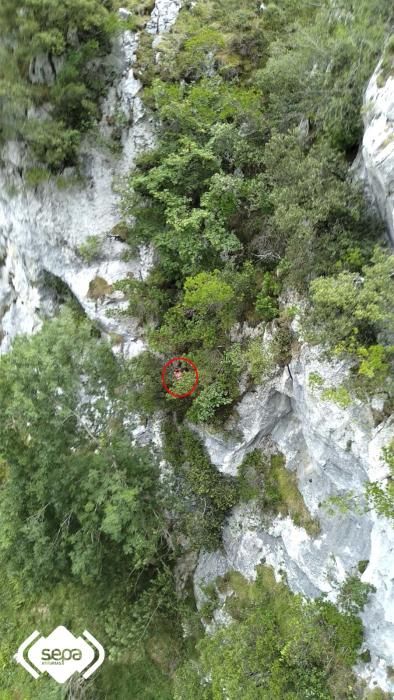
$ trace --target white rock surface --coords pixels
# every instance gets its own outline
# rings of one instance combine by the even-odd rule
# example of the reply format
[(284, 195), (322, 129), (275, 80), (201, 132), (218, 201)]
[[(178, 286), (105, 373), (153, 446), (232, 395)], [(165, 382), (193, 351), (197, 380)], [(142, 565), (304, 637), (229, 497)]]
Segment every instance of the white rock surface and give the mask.
[(375, 680), (387, 691), (391, 685), (383, 670), (394, 662), (394, 529), (391, 523), (372, 511), (330, 515), (320, 504), (330, 496), (344, 494), (350, 491), (362, 495), (365, 481), (385, 478), (388, 469), (381, 457), (382, 447), (394, 437), (394, 422), (389, 420), (375, 427), (370, 409), (359, 401), (343, 410), (331, 402), (322, 400), (320, 390), (310, 386), (309, 375), (316, 372), (324, 379), (325, 387), (339, 385), (348, 371), (343, 363), (330, 364), (319, 359), (318, 351), (304, 347), (299, 358), (294, 360), (281, 376), (253, 394), (246, 395), (238, 407), (240, 435), (236, 438), (201, 433), (211, 457), (220, 470), (234, 475), (244, 456), (251, 450), (265, 445), (268, 435), (285, 456), (287, 469), (297, 471), (298, 485), (310, 513), (320, 520), (321, 532), (317, 538), (311, 538), (304, 529), (296, 526), (290, 518), (276, 517), (271, 523), (261, 516), (252, 504), (241, 505), (235, 508), (224, 528), (222, 551), (201, 554), (195, 577), (196, 597), (201, 598), (200, 584), (210, 582), (230, 569), (235, 569), (250, 579), (255, 578), (255, 567), (262, 562), (273, 567), (278, 578), (285, 572), (291, 590), (313, 597), (323, 593), (335, 602), (339, 585), (361, 560), (370, 560), (361, 580), (373, 584), (376, 589), (362, 615), (365, 631), (365, 647), (371, 651), (372, 663), (357, 670), (372, 685)]
[(383, 86), (379, 83), (380, 63), (371, 79), (366, 91), (364, 102), (364, 117), (365, 129), (361, 156), (362, 174), (368, 183), (376, 201), (380, 213), (387, 225), (392, 243), (394, 243), (394, 76), (388, 78)]
[(161, 34), (169, 30), (175, 22), (182, 5), (182, 0), (156, 0), (155, 6), (152, 12), (151, 17), (147, 24), (146, 30), (152, 34)]
[[(22, 146), (10, 142), (1, 154), (4, 165), (0, 171), (0, 259), (3, 263), (0, 273), (1, 352), (8, 351), (14, 335), (33, 332), (40, 327), (42, 316), (51, 311), (51, 298), (42, 273), (47, 272), (63, 280), (79, 301), (89, 316), (100, 324), (104, 331), (118, 334), (123, 337), (121, 347), (127, 356), (138, 354), (144, 347), (135, 321), (115, 315), (126, 306), (121, 294), (109, 291), (111, 284), (130, 275), (145, 278), (153, 259), (152, 250), (141, 248), (139, 260), (126, 261), (127, 244), (106, 236), (120, 219), (119, 198), (113, 186), (131, 169), (137, 154), (153, 145), (154, 133), (152, 120), (145, 112), (140, 96), (141, 84), (133, 72), (139, 35), (125, 30), (114, 43), (112, 55), (106, 60), (122, 76), (111, 89), (102, 105), (103, 115), (99, 130), (101, 141), (109, 138), (118, 120), (120, 124), (121, 152), (117, 158), (109, 148), (90, 137), (84, 141), (81, 151), (83, 182), (60, 189), (53, 179), (32, 189), (26, 186), (21, 175), (26, 159)], [(152, 22), (157, 24), (157, 32), (167, 31), (175, 20), (181, 3), (157, 0), (148, 29), (153, 34)], [(104, 241), (103, 251), (94, 264), (85, 262), (77, 252), (90, 236), (97, 236)], [(108, 293), (97, 299), (90, 298), (89, 286), (97, 276), (108, 282)], [(40, 60), (36, 70), (47, 64)], [(64, 174), (72, 178), (73, 171)]]

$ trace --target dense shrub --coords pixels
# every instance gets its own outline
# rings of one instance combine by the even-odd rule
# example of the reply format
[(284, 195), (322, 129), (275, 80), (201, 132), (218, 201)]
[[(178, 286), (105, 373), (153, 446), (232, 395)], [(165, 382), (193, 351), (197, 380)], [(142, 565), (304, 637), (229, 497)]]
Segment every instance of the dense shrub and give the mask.
[(229, 700), (236, 700), (240, 697), (263, 700), (304, 700), (308, 698), (315, 700), (354, 700), (356, 696), (355, 681), (352, 670), (362, 638), (362, 622), (352, 614), (342, 614), (331, 604), (320, 600), (305, 602), (301, 596), (293, 595), (284, 583), (275, 583), (273, 572), (260, 567), (256, 583), (249, 584), (238, 573), (230, 572), (215, 582), (219, 591), (228, 595), (224, 608), (236, 620), (229, 625), (216, 630), (213, 635), (205, 637), (198, 645), (198, 658), (188, 662), (178, 670), (175, 685), (175, 696), (177, 700), (222, 698), (224, 693)]
[(212, 464), (198, 437), (186, 428), (179, 429), (173, 423), (168, 422), (165, 427), (165, 456), (174, 469), (174, 476), (170, 477), (172, 482), (168, 494), (169, 503), (174, 514), (178, 521), (178, 531), (183, 533), (187, 536), (190, 546), (197, 549), (201, 547), (212, 549), (218, 546), (224, 517), (232, 506), (237, 502), (237, 488), (235, 479), (222, 475)]
[[(173, 31), (161, 43), (161, 57), (150, 78), (146, 98), (160, 122), (160, 134), (156, 149), (140, 158), (123, 195), (124, 219), (137, 218), (129, 239), (130, 243), (153, 242), (158, 254), (157, 269), (146, 285), (129, 283), (130, 299), (146, 321), (150, 319), (157, 325), (150, 338), (154, 348), (166, 356), (173, 352), (187, 352), (202, 364), (200, 391), (187, 415), (194, 421), (211, 422), (225, 416), (239, 393), (234, 386), (240, 376), (223, 374), (223, 354), (230, 348), (230, 325), (246, 319), (253, 324), (280, 319), (269, 353), (255, 340), (244, 355), (243, 368), (248, 363), (255, 377), (269, 371), (270, 360), (286, 365), (291, 356), (293, 339), (289, 323), (281, 318), (280, 294), (295, 286), (305, 295), (312, 281), (312, 298), (317, 299), (317, 289), (344, 274), (343, 280), (360, 274), (368, 267), (379, 227), (367, 211), (361, 194), (348, 177), (348, 154), (356, 144), (361, 125), (360, 110), (363, 85), (377, 58), (389, 13), (384, 2), (362, 3), (350, 13), (341, 8), (334, 14), (328, 2), (311, 8), (286, 2), (259, 12), (251, 0), (239, 7), (202, 1), (184, 8)], [(389, 357), (367, 349), (372, 345), (386, 345), (371, 336), (362, 345), (364, 390), (372, 388), (371, 371), (377, 381), (383, 381)], [(362, 38), (372, 16), (379, 18), (367, 46)], [(335, 343), (331, 330), (328, 313), (326, 335)], [(370, 279), (378, 271), (372, 260)], [(142, 293), (142, 303), (135, 298)]]
[[(43, 0), (39, 3), (32, 0), (24, 0), (16, 6), (9, 0), (5, 0), (0, 7), (0, 27), (7, 40), (2, 50), (0, 74), (0, 85), (12, 95), (12, 105), (0, 109), (1, 123), (0, 127), (3, 138), (23, 138), (32, 148), (33, 154), (39, 161), (55, 171), (76, 162), (80, 133), (89, 128), (98, 116), (98, 101), (105, 89), (106, 73), (103, 68), (99, 68), (100, 58), (110, 50), (110, 38), (116, 28), (116, 17), (112, 10), (112, 2), (105, 0), (70, 0), (60, 5), (54, 0)], [(47, 117), (45, 123), (39, 122), (30, 123), (26, 116), (26, 107), (30, 104), (39, 107), (44, 106)], [(31, 85), (29, 74), (36, 60), (46, 63), (47, 79)], [(48, 133), (48, 144), (44, 139)]]

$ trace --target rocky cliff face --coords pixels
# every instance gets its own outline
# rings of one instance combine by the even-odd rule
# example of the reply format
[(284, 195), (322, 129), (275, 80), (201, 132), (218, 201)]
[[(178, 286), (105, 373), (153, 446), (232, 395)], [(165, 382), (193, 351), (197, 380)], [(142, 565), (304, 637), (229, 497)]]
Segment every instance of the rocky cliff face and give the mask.
[(278, 578), (285, 575), (291, 589), (311, 597), (323, 594), (335, 602), (339, 586), (349, 573), (355, 571), (360, 560), (370, 562), (362, 576), (362, 582), (374, 584), (376, 589), (364, 611), (365, 645), (371, 652), (372, 662), (358, 671), (373, 686), (374, 681), (387, 690), (391, 687), (384, 670), (394, 663), (394, 588), (390, 570), (394, 557), (394, 528), (389, 522), (370, 511), (366, 513), (351, 509), (348, 513), (330, 515), (324, 503), (328, 497), (353, 492), (362, 498), (363, 486), (367, 480), (381, 480), (387, 475), (387, 467), (381, 458), (381, 448), (393, 437), (394, 420), (382, 420), (382, 415), (357, 400), (345, 410), (321, 398), (321, 392), (310, 385), (309, 376), (313, 373), (320, 374), (326, 387), (338, 386), (345, 378), (348, 368), (342, 363), (332, 364), (321, 360), (317, 351), (304, 347), (299, 355), (283, 373), (255, 392), (246, 394), (238, 407), (238, 439), (203, 432), (205, 443), (213, 461), (222, 472), (234, 474), (246, 453), (255, 448), (266, 448), (268, 439), (284, 454), (288, 469), (297, 473), (298, 487), (311, 514), (319, 519), (321, 533), (314, 539), (302, 528), (295, 525), (291, 518), (278, 517), (268, 523), (252, 504), (241, 505), (234, 510), (224, 529), (222, 551), (201, 554), (195, 576), (196, 599), (202, 599), (201, 587), (233, 568), (252, 580), (255, 576), (255, 568), (260, 562), (273, 566)]
[[(384, 417), (382, 404), (377, 398), (368, 406), (356, 401), (344, 410), (331, 402), (323, 401), (318, 391), (309, 385), (309, 374), (318, 373), (326, 386), (338, 387), (347, 375), (347, 365), (323, 362), (317, 352), (304, 346), (300, 354), (281, 375), (244, 397), (238, 408), (238, 416), (230, 436), (200, 431), (213, 462), (223, 472), (234, 475), (246, 454), (257, 447), (266, 447), (269, 439), (284, 454), (288, 470), (296, 471), (299, 489), (310, 512), (320, 520), (321, 532), (317, 538), (311, 538), (305, 530), (296, 526), (291, 519), (278, 517), (270, 523), (263, 520), (252, 503), (235, 508), (224, 529), (222, 551), (201, 554), (195, 577), (195, 590), (198, 601), (203, 599), (202, 586), (233, 568), (253, 580), (257, 564), (264, 563), (273, 566), (278, 578), (284, 574), (292, 590), (313, 597), (322, 593), (335, 602), (339, 586), (361, 560), (370, 562), (360, 580), (376, 587), (362, 615), (365, 631), (365, 648), (371, 652), (371, 662), (356, 669), (372, 689), (377, 683), (383, 689), (394, 693), (394, 685), (387, 674), (387, 668), (394, 666), (394, 528), (390, 522), (372, 511), (330, 515), (322, 505), (327, 498), (352, 492), (361, 496), (366, 481), (383, 481), (389, 472), (382, 458), (382, 448), (394, 437), (394, 419)], [(368, 85), (364, 100), (365, 133), (357, 167), (367, 186), (367, 193), (375, 202), (387, 227), (390, 238), (394, 243), (394, 77), (383, 78), (379, 64)], [(217, 610), (218, 621), (222, 613)]]
[[(42, 316), (51, 311), (52, 301), (44, 273), (49, 273), (63, 281), (82, 305), (89, 317), (98, 321), (104, 331), (118, 334), (125, 355), (132, 356), (145, 347), (134, 322), (110, 317), (124, 305), (121, 293), (112, 291), (113, 283), (130, 275), (144, 277), (152, 261), (152, 252), (142, 248), (138, 259), (125, 262), (126, 244), (110, 234), (120, 218), (116, 185), (132, 166), (137, 154), (153, 144), (153, 127), (151, 118), (146, 114), (140, 97), (141, 83), (135, 78), (133, 69), (140, 35), (125, 31), (115, 40), (112, 54), (108, 59), (120, 77), (110, 89), (102, 107), (103, 116), (99, 128), (100, 137), (86, 139), (81, 149), (81, 167), (83, 182), (72, 183), (76, 173), (71, 168), (65, 173), (66, 187), (60, 188), (54, 180), (28, 188), (21, 174), (26, 164), (26, 155), (21, 144), (9, 143), (1, 155), (3, 166), (0, 171), (0, 295), (1, 351), (7, 351), (14, 335), (32, 332), (40, 326)], [(157, 0), (146, 29), (155, 41), (173, 25), (180, 7), (180, 0)], [(98, 238), (100, 251), (88, 264), (80, 254), (80, 247), (93, 236)], [(108, 144), (118, 115), (122, 123), (120, 156), (115, 156)], [(45, 66), (41, 60), (41, 73), (45, 74)]]
[(391, 241), (394, 245), (394, 76), (385, 76), (380, 63), (373, 75), (366, 90), (364, 101), (364, 120), (365, 128), (361, 156), (361, 168), (362, 174), (368, 185), (383, 219), (387, 226)]
[[(287, 468), (297, 473), (299, 488), (312, 515), (319, 518), (322, 532), (314, 539), (288, 517), (265, 522), (251, 503), (237, 507), (224, 527), (222, 551), (201, 554), (195, 575), (196, 598), (201, 599), (201, 585), (232, 568), (253, 579), (257, 564), (264, 562), (273, 566), (278, 577), (285, 573), (291, 588), (313, 598), (323, 592), (335, 601), (338, 586), (361, 559), (370, 561), (361, 579), (377, 588), (363, 614), (366, 633), (365, 647), (371, 651), (371, 663), (358, 669), (371, 686), (376, 681), (384, 689), (390, 688), (386, 667), (394, 664), (394, 614), (392, 569), (394, 533), (390, 523), (372, 512), (330, 515), (321, 505), (329, 496), (352, 491), (360, 495), (366, 480), (384, 479), (387, 471), (380, 452), (393, 434), (393, 423), (386, 419), (378, 402), (368, 407), (356, 401), (345, 410), (322, 399), (319, 391), (310, 387), (309, 374), (318, 372), (327, 386), (338, 386), (348, 371), (345, 364), (330, 364), (321, 360), (316, 352), (304, 347), (286, 370), (253, 393), (246, 393), (238, 408), (232, 437), (202, 432), (210, 457), (220, 470), (234, 475), (246, 453), (270, 441), (285, 455)], [(145, 277), (152, 261), (152, 251), (141, 248), (139, 259), (125, 261), (126, 244), (109, 234), (119, 221), (118, 198), (113, 184), (132, 167), (136, 154), (153, 144), (154, 127), (140, 100), (141, 85), (133, 73), (139, 36), (126, 31), (116, 41), (111, 59), (121, 75), (104, 102), (100, 133), (103, 139), (110, 137), (114, 115), (123, 114), (120, 156), (87, 138), (81, 152), (83, 183), (72, 184), (73, 172), (65, 173), (71, 184), (64, 190), (51, 181), (29, 189), (21, 176), (26, 156), (20, 145), (10, 143), (3, 153), (0, 174), (0, 293), (1, 352), (7, 351), (16, 334), (33, 332), (40, 326), (43, 315), (53, 313), (53, 299), (44, 273), (60, 278), (77, 298), (89, 316), (99, 322), (105, 332), (119, 335), (125, 355), (132, 356), (145, 347), (135, 322), (107, 315), (124, 307), (122, 295), (112, 290), (111, 284), (130, 275)], [(394, 238), (394, 203), (393, 78), (380, 88), (375, 73), (366, 93), (366, 129), (363, 147), (364, 171)], [(154, 40), (175, 21), (181, 0), (157, 0), (147, 27)], [(93, 235), (103, 242), (93, 262), (85, 262), (79, 249)], [(156, 444), (161, 443), (156, 430)]]

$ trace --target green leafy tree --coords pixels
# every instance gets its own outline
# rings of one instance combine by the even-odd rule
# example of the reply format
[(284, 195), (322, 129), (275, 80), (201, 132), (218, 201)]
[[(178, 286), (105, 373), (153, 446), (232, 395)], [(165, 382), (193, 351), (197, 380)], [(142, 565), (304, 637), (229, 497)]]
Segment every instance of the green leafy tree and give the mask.
[(68, 311), (30, 339), (16, 340), (13, 351), (2, 359), (0, 365), (0, 401), (4, 419), (1, 430), (2, 458), (7, 469), (1, 494), (1, 515), (2, 525), (1, 556), (11, 574), (19, 573), (33, 587), (43, 585), (42, 572), (46, 586), (67, 576), (85, 583), (93, 582), (100, 574), (143, 569), (155, 559), (160, 542), (160, 528), (155, 511), (156, 486), (155, 467), (148, 452), (131, 448), (128, 434), (122, 423), (124, 410), (119, 395), (120, 372), (107, 345), (94, 338), (89, 324), (82, 321), (75, 322)]
[(361, 375), (372, 377), (385, 371), (388, 356), (384, 347), (376, 345), (376, 341), (379, 336), (384, 340), (392, 324), (394, 318), (392, 302), (392, 292), (394, 268), (394, 256), (376, 248), (370, 265), (364, 266), (361, 275), (344, 271), (336, 276), (316, 279), (311, 285), (311, 293), (314, 306), (311, 321), (320, 331), (320, 337), (336, 347), (338, 352), (344, 351), (355, 353), (361, 361), (360, 368)]

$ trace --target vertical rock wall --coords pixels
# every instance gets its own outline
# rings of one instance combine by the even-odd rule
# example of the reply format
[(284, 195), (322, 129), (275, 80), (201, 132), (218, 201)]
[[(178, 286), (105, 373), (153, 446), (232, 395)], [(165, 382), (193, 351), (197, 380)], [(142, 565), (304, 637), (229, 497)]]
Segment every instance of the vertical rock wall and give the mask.
[(368, 85), (364, 100), (364, 120), (365, 128), (361, 156), (361, 166), (362, 174), (374, 198), (382, 217), (386, 224), (392, 245), (394, 242), (394, 75), (386, 77), (382, 74), (381, 64), (379, 64)]
[(235, 475), (244, 455), (256, 448), (266, 448), (267, 443), (273, 443), (285, 455), (287, 468), (297, 474), (298, 487), (311, 514), (319, 520), (321, 531), (314, 539), (301, 527), (296, 526), (289, 516), (270, 519), (260, 513), (252, 503), (241, 505), (234, 509), (224, 528), (222, 549), (217, 553), (202, 553), (195, 575), (196, 599), (202, 599), (201, 587), (232, 568), (251, 579), (255, 578), (255, 567), (262, 562), (273, 567), (279, 578), (284, 571), (291, 590), (312, 597), (324, 594), (334, 602), (340, 586), (348, 574), (356, 572), (359, 561), (369, 561), (361, 580), (376, 587), (362, 615), (365, 631), (365, 648), (371, 652), (371, 663), (360, 667), (358, 671), (372, 686), (376, 681), (384, 690), (394, 689), (386, 673), (387, 666), (394, 666), (394, 529), (392, 523), (370, 511), (354, 508), (343, 514), (337, 512), (333, 515), (322, 505), (327, 498), (352, 492), (358, 496), (357, 503), (362, 507), (365, 482), (385, 479), (389, 470), (382, 458), (382, 447), (394, 437), (394, 419), (375, 418), (370, 408), (356, 399), (348, 408), (341, 408), (334, 403), (322, 399), (321, 391), (311, 386), (309, 379), (311, 373), (319, 374), (326, 386), (337, 386), (346, 378), (347, 368), (345, 363), (330, 363), (320, 360), (318, 351), (304, 347), (300, 354), (281, 375), (253, 393), (246, 394), (238, 407), (237, 437), (201, 432), (212, 460), (222, 472)]
[[(0, 351), (7, 351), (14, 335), (33, 332), (40, 326), (43, 315), (52, 312), (52, 302), (45, 272), (62, 280), (72, 292), (90, 317), (98, 322), (104, 330), (120, 337), (123, 351), (130, 357), (145, 347), (135, 321), (115, 316), (126, 304), (121, 293), (112, 290), (113, 283), (130, 275), (140, 278), (145, 277), (152, 263), (152, 250), (142, 248), (138, 259), (127, 260), (128, 246), (116, 237), (108, 235), (119, 221), (119, 198), (115, 187), (133, 165), (137, 154), (153, 145), (154, 137), (152, 118), (146, 113), (140, 95), (142, 86), (134, 73), (139, 34), (125, 31), (114, 42), (112, 53), (108, 60), (121, 77), (110, 89), (102, 107), (102, 118), (99, 128), (99, 137), (91, 135), (84, 140), (81, 150), (81, 166), (82, 182), (73, 183), (75, 172), (69, 169), (63, 174), (68, 186), (60, 188), (54, 178), (33, 188), (27, 187), (22, 174), (27, 161), (23, 144), (9, 143), (1, 155), (3, 166), (0, 170), (0, 333)], [(173, 25), (180, 7), (180, 0), (157, 0), (147, 27), (148, 32), (158, 38)], [(78, 251), (91, 236), (99, 237), (100, 249), (92, 262), (86, 262)], [(115, 155), (109, 144), (115, 122), (119, 119), (122, 126), (120, 135), (121, 147), (119, 155)]]

